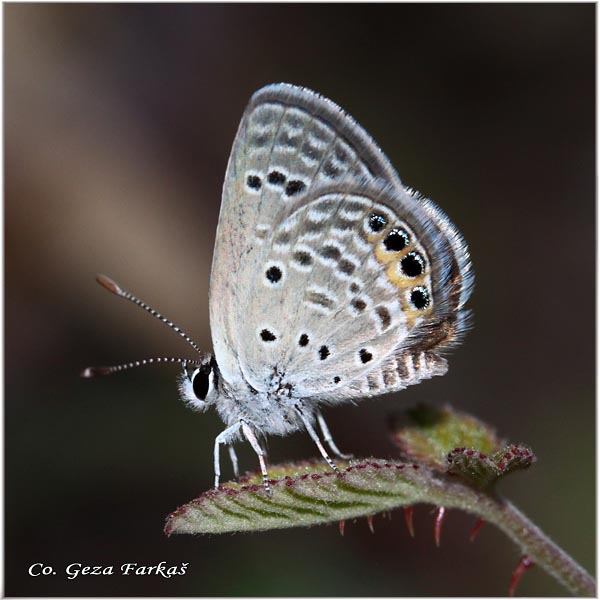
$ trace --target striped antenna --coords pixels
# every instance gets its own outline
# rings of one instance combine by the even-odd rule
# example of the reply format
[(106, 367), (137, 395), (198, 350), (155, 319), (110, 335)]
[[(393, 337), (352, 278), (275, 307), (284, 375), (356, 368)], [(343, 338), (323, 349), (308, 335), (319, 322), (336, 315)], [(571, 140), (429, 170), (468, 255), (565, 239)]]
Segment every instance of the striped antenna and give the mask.
[(81, 377), (88, 378), (107, 375), (142, 366), (158, 363), (178, 363), (183, 365), (184, 369), (187, 365), (202, 366), (202, 362), (198, 361), (172, 357), (152, 357), (154, 358), (143, 359), (119, 365), (102, 367), (88, 367), (81, 372)]
[(165, 323), (191, 345), (197, 353), (203, 356), (205, 355), (191, 338), (176, 325), (171, 321), (164, 317), (159, 313), (130, 293), (124, 290), (115, 282), (106, 276), (100, 274), (96, 276), (96, 281), (106, 289), (116, 295), (126, 299), (142, 308), (153, 316)]

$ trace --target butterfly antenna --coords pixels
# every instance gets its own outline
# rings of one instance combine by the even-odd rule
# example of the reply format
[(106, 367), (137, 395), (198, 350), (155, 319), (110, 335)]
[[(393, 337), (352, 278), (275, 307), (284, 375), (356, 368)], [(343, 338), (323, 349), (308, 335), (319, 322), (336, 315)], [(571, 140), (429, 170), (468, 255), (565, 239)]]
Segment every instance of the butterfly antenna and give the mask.
[(184, 369), (185, 369), (187, 365), (202, 366), (203, 362), (180, 358), (170, 357), (155, 357), (147, 359), (142, 359), (140, 360), (113, 366), (95, 367), (88, 367), (81, 372), (81, 377), (85, 378), (89, 378), (108, 375), (137, 367), (158, 363), (177, 363), (182, 364)]
[(159, 313), (130, 293), (124, 290), (115, 282), (109, 278), (103, 275), (96, 275), (96, 281), (106, 289), (116, 295), (126, 299), (140, 307), (167, 325), (177, 333), (192, 346), (197, 353), (203, 356), (204, 354), (193, 340), (175, 324), (171, 321), (164, 317)]

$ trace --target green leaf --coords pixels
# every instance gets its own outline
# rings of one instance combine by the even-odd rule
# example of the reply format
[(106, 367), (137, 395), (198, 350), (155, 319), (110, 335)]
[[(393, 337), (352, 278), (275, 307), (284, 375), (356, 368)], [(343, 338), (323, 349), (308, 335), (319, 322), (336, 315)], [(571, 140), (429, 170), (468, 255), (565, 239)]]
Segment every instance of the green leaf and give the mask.
[(241, 483), (229, 482), (218, 489), (206, 492), (196, 499), (180, 508), (167, 518), (166, 533), (218, 533), (238, 531), (249, 531), (315, 525), (359, 517), (419, 502), (433, 501), (428, 491), (433, 483), (433, 473), (417, 465), (370, 459), (356, 463), (338, 463), (339, 473), (335, 473), (321, 462), (278, 465), (270, 467), (272, 497), (265, 492), (260, 475), (256, 474), (246, 478)]
[(448, 406), (441, 409), (436, 409), (422, 405), (406, 412), (415, 424), (410, 426), (401, 426), (397, 418), (392, 423), (392, 438), (405, 456), (412, 460), (418, 461), (441, 471), (446, 471), (448, 467), (447, 454), (458, 447), (469, 448), (486, 455), (496, 452), (502, 447), (502, 441), (498, 438), (494, 429), (488, 425), (469, 415), (454, 410)]

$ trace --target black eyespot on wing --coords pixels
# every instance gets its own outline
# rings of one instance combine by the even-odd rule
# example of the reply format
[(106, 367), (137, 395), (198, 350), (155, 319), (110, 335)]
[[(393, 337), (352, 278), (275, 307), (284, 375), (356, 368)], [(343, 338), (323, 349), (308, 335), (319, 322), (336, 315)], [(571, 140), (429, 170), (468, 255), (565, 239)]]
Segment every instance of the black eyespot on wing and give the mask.
[(327, 346), (323, 345), (324, 346), (321, 346), (319, 350), (319, 354), (320, 360), (325, 360), (330, 354), (329, 348)]
[(339, 260), (341, 256), (341, 252), (338, 247), (332, 246), (324, 246), (318, 250), (318, 254), (322, 257), (328, 259)]
[(201, 369), (194, 375), (192, 383), (194, 393), (199, 400), (205, 400), (210, 388), (210, 369), (207, 371)]
[(415, 252), (411, 252), (401, 260), (401, 267), (402, 271), (406, 276), (411, 277), (416, 277), (422, 274), (424, 269), (424, 261), (422, 257), (419, 253)]
[(264, 329), (260, 332), (260, 336), (263, 341), (268, 342), (274, 341), (277, 339), (275, 335), (270, 331), (268, 329)]
[(383, 243), (386, 249), (391, 252), (395, 252), (400, 251), (407, 247), (409, 243), (409, 237), (407, 233), (402, 229), (393, 229), (384, 239)]
[(382, 327), (385, 330), (390, 326), (391, 322), (391, 316), (389, 311), (386, 307), (382, 306), (376, 306), (375, 311), (381, 321)]
[(354, 282), (350, 284), (349, 288), (352, 293), (358, 293), (360, 290), (360, 286), (356, 283)]
[(426, 288), (421, 286), (413, 289), (411, 293), (410, 298), (411, 302), (415, 308), (419, 310), (423, 310), (428, 307), (430, 303), (430, 299), (429, 294)]
[(283, 185), (286, 179), (285, 175), (282, 173), (278, 171), (273, 171), (268, 174), (268, 182), (273, 185)]
[(276, 283), (280, 281), (282, 277), (282, 272), (280, 268), (274, 265), (266, 269), (265, 275), (268, 280), (272, 283)]
[(253, 175), (251, 175), (247, 177), (247, 186), (252, 189), (256, 190), (260, 190), (262, 183), (260, 177)]
[(360, 299), (353, 299), (351, 303), (354, 309), (359, 312), (363, 312), (364, 311), (366, 307), (366, 303), (364, 300)]
[(343, 259), (339, 261), (338, 266), (339, 271), (348, 276), (352, 275), (356, 268), (356, 266), (351, 262), (345, 259)]
[(313, 263), (313, 259), (310, 253), (303, 251), (296, 251), (293, 256), (293, 260), (299, 264), (303, 266), (309, 266)]
[(363, 348), (359, 351), (359, 355), (362, 363), (365, 364), (371, 361), (373, 357), (372, 353), (371, 353), (367, 350)]
[(386, 218), (382, 215), (377, 213), (373, 213), (369, 218), (369, 227), (372, 232), (376, 233), (382, 230), (387, 224)]
[(306, 188), (305, 182), (298, 180), (291, 180), (287, 185), (285, 191), (287, 196), (293, 196), (302, 193)]
[(341, 379), (339, 376), (335, 376), (333, 380), (336, 384), (340, 383)]
[(298, 342), (299, 346), (303, 347), (307, 346), (309, 342), (309, 338), (307, 334), (306, 333), (302, 333), (300, 337)]

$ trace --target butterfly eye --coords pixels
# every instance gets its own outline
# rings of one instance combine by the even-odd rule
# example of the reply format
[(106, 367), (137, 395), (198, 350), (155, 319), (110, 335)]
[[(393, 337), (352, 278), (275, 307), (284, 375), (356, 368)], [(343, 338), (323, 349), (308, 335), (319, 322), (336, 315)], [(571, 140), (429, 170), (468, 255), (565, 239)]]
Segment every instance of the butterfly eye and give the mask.
[(191, 376), (192, 385), (195, 396), (200, 400), (204, 401), (213, 387), (213, 376), (211, 366), (203, 367), (195, 370)]

